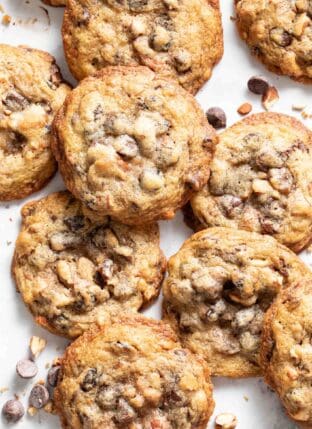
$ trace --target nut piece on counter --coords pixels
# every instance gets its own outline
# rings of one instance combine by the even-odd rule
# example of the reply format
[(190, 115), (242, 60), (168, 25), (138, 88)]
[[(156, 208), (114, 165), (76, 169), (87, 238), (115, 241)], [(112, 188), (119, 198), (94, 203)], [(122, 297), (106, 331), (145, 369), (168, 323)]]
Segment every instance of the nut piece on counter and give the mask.
[(237, 111), (240, 115), (244, 116), (248, 114), (252, 111), (252, 105), (250, 103), (246, 102), (241, 105), (240, 106), (237, 110)]
[(265, 110), (269, 111), (279, 99), (279, 95), (278, 91), (274, 86), (270, 86), (267, 91), (263, 94), (262, 99), (262, 104), (265, 109)]
[(234, 415), (230, 413), (221, 413), (216, 417), (215, 424), (216, 429), (235, 429), (237, 425), (237, 417)]
[(264, 77), (260, 76), (254, 76), (249, 79), (247, 84), (249, 91), (253, 93), (258, 95), (262, 95), (266, 93), (267, 92), (269, 88), (269, 84), (267, 80)]
[(11, 399), (13, 400), (8, 400), (4, 405), (2, 409), (2, 413), (4, 417), (8, 423), (15, 423), (19, 421), (24, 415), (25, 411), (23, 406), (21, 402), (20, 401), (16, 399)]
[(216, 107), (212, 107), (207, 110), (206, 115), (208, 121), (210, 125), (216, 129), (226, 128), (226, 115), (222, 108)]
[(32, 336), (30, 340), (30, 344), (29, 345), (32, 359), (36, 360), (45, 348), (47, 344), (47, 341), (44, 339), (36, 336)]

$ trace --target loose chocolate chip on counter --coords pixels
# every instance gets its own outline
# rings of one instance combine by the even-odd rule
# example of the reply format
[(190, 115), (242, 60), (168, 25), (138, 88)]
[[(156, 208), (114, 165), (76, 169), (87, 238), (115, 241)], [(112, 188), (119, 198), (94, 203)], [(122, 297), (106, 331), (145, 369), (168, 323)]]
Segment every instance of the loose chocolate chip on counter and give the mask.
[(38, 371), (37, 365), (32, 361), (27, 359), (22, 359), (17, 363), (16, 367), (16, 371), (17, 373), (21, 378), (28, 379), (35, 377), (37, 375)]
[(47, 378), (48, 384), (52, 387), (56, 387), (58, 380), (58, 379), (60, 372), (60, 365), (56, 365), (56, 366), (51, 367), (49, 371), (48, 372)]
[(4, 405), (2, 409), (3, 416), (4, 416), (8, 423), (15, 423), (19, 421), (23, 416), (25, 412), (24, 408), (22, 404), (19, 400), (13, 399), (12, 400), (8, 400)]
[(39, 409), (43, 407), (48, 403), (49, 399), (49, 393), (46, 387), (40, 384), (36, 384), (32, 389), (30, 393), (29, 402), (30, 406), (35, 407), (33, 408)]
[(260, 76), (252, 76), (248, 81), (248, 87), (249, 91), (253, 93), (258, 95), (262, 95), (266, 93), (269, 88), (269, 84), (267, 80), (264, 78)]
[(227, 127), (226, 126), (226, 116), (224, 111), (220, 108), (216, 107), (212, 107), (211, 109), (210, 107), (206, 113), (207, 119), (210, 125), (212, 125), (215, 129), (219, 129)]

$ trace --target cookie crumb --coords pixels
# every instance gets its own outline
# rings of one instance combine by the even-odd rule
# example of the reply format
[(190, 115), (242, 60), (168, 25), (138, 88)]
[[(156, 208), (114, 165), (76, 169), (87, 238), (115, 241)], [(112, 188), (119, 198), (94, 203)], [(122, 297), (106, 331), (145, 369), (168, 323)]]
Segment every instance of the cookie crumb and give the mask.
[(312, 119), (312, 108), (309, 106), (308, 108), (307, 106), (302, 110), (301, 115), (304, 119)]
[(35, 407), (31, 406), (28, 408), (28, 413), (31, 417), (35, 416), (38, 412), (38, 411)]
[(278, 91), (275, 86), (270, 86), (267, 91), (263, 94), (262, 99), (262, 104), (265, 110), (269, 111), (275, 104), (279, 99), (279, 95)]
[(32, 336), (30, 340), (30, 344), (29, 344), (31, 355), (31, 356), (34, 360), (37, 359), (42, 352), (45, 348), (47, 344), (47, 341), (44, 339), (36, 336)]
[(228, 413), (221, 413), (216, 417), (215, 424), (216, 429), (235, 429), (237, 425), (237, 418), (234, 414)]
[(8, 391), (10, 389), (7, 387), (1, 387), (0, 390), (0, 394), (2, 394)]
[(250, 103), (246, 102), (239, 106), (239, 109), (238, 107), (237, 111), (239, 114), (244, 116), (248, 114), (252, 111), (252, 105)]
[(305, 109), (306, 105), (297, 103), (292, 105), (292, 110), (297, 111), (301, 111)]
[(2, 24), (6, 26), (9, 26), (12, 20), (12, 17), (9, 15), (5, 14), (2, 18)]
[(249, 397), (245, 395), (243, 397), (246, 402), (250, 401), (249, 400)]

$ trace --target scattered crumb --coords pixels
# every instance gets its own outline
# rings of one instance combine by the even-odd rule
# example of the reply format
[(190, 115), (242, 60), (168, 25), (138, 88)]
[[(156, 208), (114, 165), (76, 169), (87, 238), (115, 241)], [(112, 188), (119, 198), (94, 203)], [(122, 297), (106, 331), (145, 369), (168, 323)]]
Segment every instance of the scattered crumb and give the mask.
[(240, 106), (239, 107), (237, 110), (237, 111), (239, 114), (244, 116), (245, 115), (249, 114), (252, 110), (252, 106), (251, 104), (246, 102), (247, 103), (244, 103)]
[(297, 111), (301, 111), (305, 109), (306, 105), (302, 104), (298, 104), (300, 103), (297, 104), (293, 104), (292, 106), (292, 110)]
[(245, 395), (243, 397), (246, 402), (250, 401), (249, 400), (249, 397)]
[(4, 13), (4, 9), (2, 5), (0, 3), (0, 12), (3, 13)]
[(235, 429), (237, 425), (237, 418), (234, 414), (228, 413), (221, 413), (216, 417), (215, 424), (216, 429)]
[(50, 364), (48, 361), (45, 365), (45, 369), (49, 369), (51, 365)]
[(10, 390), (9, 389), (8, 387), (1, 387), (0, 390), (0, 394), (2, 394)]
[(12, 17), (9, 15), (5, 14), (2, 18), (2, 24), (6, 26), (9, 26), (12, 20)]
[(234, 16), (230, 16), (230, 20), (232, 21), (236, 21), (236, 17)]
[(49, 400), (49, 402), (43, 407), (45, 408), (43, 408), (46, 413), (52, 414), (56, 414), (56, 413), (53, 401)]
[(279, 95), (278, 91), (274, 86), (270, 86), (267, 91), (263, 94), (262, 99), (262, 104), (265, 109), (265, 110), (269, 111), (279, 99)]
[(35, 407), (30, 406), (28, 409), (28, 414), (32, 417), (36, 415), (38, 411)]
[(45, 380), (41, 379), (39, 380), (34, 384), (38, 385), (36, 384), (45, 385)]
[(7, 246), (8, 246), (12, 244), (12, 241), (7, 241)]
[(31, 355), (33, 359), (37, 359), (38, 357), (42, 352), (45, 348), (47, 344), (47, 341), (44, 339), (36, 336), (32, 336), (30, 340), (30, 344), (29, 344)]
[(312, 108), (310, 105), (309, 107), (305, 107), (302, 111), (301, 114), (304, 119), (312, 119)]

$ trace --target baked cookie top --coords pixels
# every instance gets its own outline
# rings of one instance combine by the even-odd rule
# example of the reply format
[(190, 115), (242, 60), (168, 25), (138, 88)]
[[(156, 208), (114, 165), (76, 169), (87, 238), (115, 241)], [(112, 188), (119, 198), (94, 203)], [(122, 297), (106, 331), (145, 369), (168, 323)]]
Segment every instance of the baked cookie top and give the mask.
[(246, 41), (256, 56), (273, 71), (278, 73), (287, 75), (297, 80), (312, 83), (312, 73), (312, 4), (310, 0), (236, 0), (237, 25), (242, 39)]
[(194, 98), (174, 82), (162, 79), (146, 67), (116, 67), (105, 69), (95, 76), (85, 79), (70, 95), (56, 117), (54, 124), (54, 137), (53, 147), (62, 175), (69, 190), (89, 208), (99, 213), (110, 216), (128, 224), (146, 223), (160, 219), (169, 219), (173, 217), (176, 210), (185, 204), (191, 196), (207, 182), (209, 175), (209, 164), (217, 137), (214, 130), (208, 124), (204, 114)]
[(137, 311), (157, 297), (165, 268), (165, 259), (159, 247), (159, 232), (157, 224), (132, 228), (113, 221), (107, 217), (95, 218), (82, 208), (81, 203), (67, 192), (53, 193), (42, 200), (26, 204), (22, 210), (22, 227), (16, 243), (13, 265), (13, 272), (18, 289), (21, 293), (23, 299), (38, 323), (54, 333), (71, 338), (76, 337), (91, 326), (104, 324), (110, 313), (118, 314), (122, 311)]
[(94, 329), (84, 334), (68, 348), (63, 359), (60, 380), (55, 392), (55, 404), (62, 421), (63, 428), (70, 429), (90, 428), (121, 429), (154, 429), (158, 428), (171, 429), (204, 429), (213, 410), (212, 387), (209, 376), (209, 371), (203, 361), (186, 350), (182, 349), (170, 327), (162, 322), (139, 316), (122, 316), (100, 329)]
[(260, 113), (237, 123), (222, 133), (211, 166), (211, 175), (207, 186), (192, 198), (191, 203), (195, 216), (203, 227), (219, 226), (242, 229), (273, 235), (276, 239), (296, 252), (300, 251), (310, 242), (312, 234), (312, 133), (300, 122), (289, 116), (273, 113)]
[(0, 185), (0, 200), (10, 200), (22, 198), (42, 188), (56, 170), (56, 163), (50, 147), (51, 133), (51, 125), (55, 112), (59, 109), (70, 89), (62, 80), (61, 75), (53, 57), (45, 52), (21, 46), (16, 47), (0, 44)]
[(168, 265), (168, 276), (164, 285), (164, 317), (178, 333), (183, 345), (204, 357), (213, 375), (236, 377), (246, 377), (260, 375), (259, 358), (259, 346), (265, 313), (281, 289), (288, 287), (302, 278), (312, 278), (310, 271), (298, 257), (271, 237), (249, 232), (225, 228), (211, 228), (199, 232), (186, 241), (177, 254), (170, 258)]
[(261, 352), (261, 362), (266, 380), (273, 389), (278, 393), (289, 416), (295, 420), (302, 427), (308, 429), (312, 427), (312, 388), (311, 384), (312, 364), (312, 283), (298, 278), (297, 282), (290, 288), (282, 292), (274, 304), (267, 313), (265, 320)]
[(63, 34), (65, 54), (70, 68), (74, 76), (80, 80), (92, 74), (106, 66), (119, 65), (131, 66), (136, 65), (145, 65), (162, 76), (175, 79), (187, 90), (194, 93), (210, 78), (213, 66), (219, 61), (223, 53), (223, 36), (219, 0), (69, 0), (66, 8), (63, 25)]

